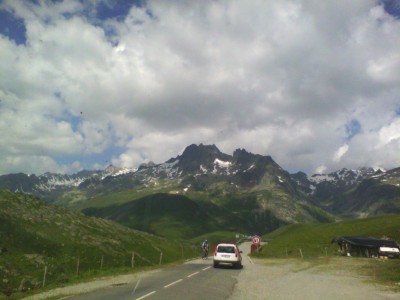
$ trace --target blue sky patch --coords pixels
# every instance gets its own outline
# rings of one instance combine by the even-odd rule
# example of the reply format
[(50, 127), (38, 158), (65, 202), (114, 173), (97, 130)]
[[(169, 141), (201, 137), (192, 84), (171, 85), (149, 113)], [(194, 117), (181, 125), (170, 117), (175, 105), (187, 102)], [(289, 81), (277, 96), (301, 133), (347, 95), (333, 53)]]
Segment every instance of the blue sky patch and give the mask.
[(26, 44), (26, 29), (25, 24), (23, 19), (18, 17), (14, 14), (4, 9), (0, 9), (0, 34), (8, 37), (9, 39), (14, 41), (18, 45), (22, 44)]
[(400, 0), (379, 0), (379, 3), (383, 4), (385, 11), (391, 15), (397, 18), (400, 18)]
[(112, 1), (100, 1), (96, 8), (97, 12), (97, 18), (103, 20), (113, 18), (119, 21), (123, 21), (128, 14), (132, 6), (142, 7), (145, 3), (145, 1), (137, 0), (116, 0)]
[(353, 119), (348, 123), (347, 123), (345, 127), (347, 136), (346, 139), (348, 141), (349, 141), (356, 135), (361, 131), (361, 125), (359, 121), (355, 119)]
[(101, 153), (95, 154), (91, 153), (90, 155), (73, 155), (69, 156), (65, 155), (59, 156), (54, 156), (58, 164), (65, 165), (71, 165), (77, 161), (81, 163), (81, 168), (88, 170), (93, 170), (93, 167), (96, 163), (105, 167), (112, 164), (112, 159), (118, 157), (122, 154), (128, 150), (124, 147), (117, 147), (112, 145)]

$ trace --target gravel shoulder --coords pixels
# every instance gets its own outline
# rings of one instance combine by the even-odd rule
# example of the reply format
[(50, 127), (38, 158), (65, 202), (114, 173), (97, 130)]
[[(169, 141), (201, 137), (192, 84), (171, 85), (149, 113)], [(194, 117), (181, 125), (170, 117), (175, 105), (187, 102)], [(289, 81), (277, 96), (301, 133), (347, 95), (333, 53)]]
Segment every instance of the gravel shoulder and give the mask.
[(52, 290), (28, 297), (23, 299), (30, 300), (57, 299), (67, 298), (67, 296), (70, 296), (82, 294), (108, 287), (115, 286), (124, 285), (137, 282), (138, 278), (142, 279), (149, 276), (155, 272), (159, 272), (159, 270), (154, 270), (150, 271), (138, 272), (137, 273), (107, 277), (100, 278), (92, 281), (86, 282), (81, 283), (69, 286), (57, 288)]
[(251, 259), (245, 254), (249, 252), (249, 245), (243, 244), (241, 248), (243, 252), (243, 263), (244, 267), (238, 278), (238, 282), (229, 300), (250, 299), (295, 299), (299, 300), (304, 299), (310, 300), (317, 299), (358, 299), (362, 300), (377, 299), (400, 299), (400, 294), (389, 290), (380, 285), (375, 285), (371, 280), (371, 278), (363, 276), (356, 272), (357, 265), (353, 265), (349, 266), (349, 263), (355, 264), (359, 264), (359, 262), (340, 257), (318, 262), (303, 261), (298, 259), (263, 259), (261, 260)]

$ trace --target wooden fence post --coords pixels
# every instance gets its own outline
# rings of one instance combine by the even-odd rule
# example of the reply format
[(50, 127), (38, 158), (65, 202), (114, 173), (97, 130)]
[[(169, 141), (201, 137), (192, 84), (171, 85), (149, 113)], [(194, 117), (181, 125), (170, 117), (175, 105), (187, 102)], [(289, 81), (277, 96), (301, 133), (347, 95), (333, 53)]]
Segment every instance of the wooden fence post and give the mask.
[(160, 252), (160, 257), (159, 264), (160, 266), (162, 262), (162, 258), (163, 254), (164, 253)]
[(76, 273), (78, 276), (79, 273), (80, 259), (79, 255), (78, 257), (77, 264)]
[(300, 253), (302, 260), (303, 258), (303, 254), (301, 248), (299, 248)]
[(132, 252), (131, 264), (131, 268), (134, 268), (135, 252)]

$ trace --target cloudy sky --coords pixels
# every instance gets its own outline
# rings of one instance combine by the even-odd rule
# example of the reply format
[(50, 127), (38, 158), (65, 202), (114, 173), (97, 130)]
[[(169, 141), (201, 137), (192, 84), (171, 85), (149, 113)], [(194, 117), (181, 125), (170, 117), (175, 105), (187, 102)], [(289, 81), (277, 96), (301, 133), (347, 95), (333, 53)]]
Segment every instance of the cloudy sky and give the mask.
[(390, 168), (400, 167), (400, 0), (320, 0), (146, 1), (88, 0), (82, 1), (0, 0), (0, 174), (20, 172), (40, 174), (47, 172), (73, 173), (82, 169), (99, 169), (111, 164), (123, 167), (136, 167), (141, 163), (150, 161), (160, 163), (178, 155), (190, 144), (214, 144), (223, 152), (230, 154), (239, 147), (253, 153), (270, 156), (289, 172), (303, 171), (309, 174), (366, 166)]

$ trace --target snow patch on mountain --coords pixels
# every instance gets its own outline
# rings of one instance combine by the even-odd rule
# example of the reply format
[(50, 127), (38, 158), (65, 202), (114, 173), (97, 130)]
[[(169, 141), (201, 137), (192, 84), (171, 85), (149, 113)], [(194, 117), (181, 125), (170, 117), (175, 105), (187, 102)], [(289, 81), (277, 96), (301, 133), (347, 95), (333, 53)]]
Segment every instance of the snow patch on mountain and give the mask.
[(215, 159), (214, 164), (215, 164), (221, 167), (222, 168), (229, 168), (232, 164), (232, 163), (228, 161), (224, 161), (217, 159)]
[(308, 177), (308, 180), (314, 184), (318, 184), (322, 182), (332, 182), (345, 181), (349, 184), (354, 184), (361, 181), (367, 177), (379, 176), (386, 171), (381, 168), (374, 168), (348, 169), (344, 168), (344, 169), (334, 172), (327, 174), (315, 174)]
[(255, 167), (255, 166), (253, 163), (250, 167), (243, 171), (245, 172), (249, 171)]
[(232, 163), (228, 161), (223, 161), (219, 159), (215, 159), (214, 162), (214, 168), (212, 172), (213, 174), (217, 174), (221, 172), (225, 173), (226, 174), (230, 174), (230, 170)]
[(200, 171), (204, 174), (208, 172), (208, 170), (202, 165), (200, 165)]
[(122, 169), (117, 172), (111, 175), (114, 176), (118, 176), (127, 174), (136, 172), (138, 169), (136, 168), (132, 169), (128, 168), (124, 168)]

